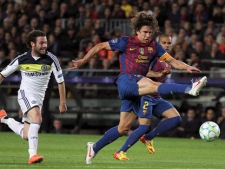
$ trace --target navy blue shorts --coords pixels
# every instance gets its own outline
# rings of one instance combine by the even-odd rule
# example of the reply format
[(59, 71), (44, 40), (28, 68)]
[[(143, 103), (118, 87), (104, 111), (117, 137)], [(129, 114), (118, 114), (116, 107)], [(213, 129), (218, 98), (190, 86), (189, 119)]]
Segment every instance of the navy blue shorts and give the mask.
[(143, 76), (130, 74), (122, 74), (118, 77), (117, 82), (119, 96), (121, 100), (134, 100), (138, 98), (139, 99), (138, 85), (137, 82), (143, 78)]
[[(142, 96), (141, 98), (140, 105), (138, 110), (136, 109), (135, 112), (136, 113), (138, 117), (144, 118), (148, 118), (151, 119), (153, 115), (158, 118), (162, 118), (162, 116), (163, 112), (169, 109), (174, 108), (174, 106), (172, 104), (165, 100), (161, 98), (154, 98), (150, 96)], [(139, 106), (134, 106), (135, 109)]]

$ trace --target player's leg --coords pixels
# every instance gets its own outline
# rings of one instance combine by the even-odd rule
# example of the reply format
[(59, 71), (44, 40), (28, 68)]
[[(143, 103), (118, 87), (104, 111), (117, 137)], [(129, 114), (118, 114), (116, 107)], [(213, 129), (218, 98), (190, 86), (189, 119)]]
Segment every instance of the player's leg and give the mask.
[(30, 123), (29, 128), (27, 124), (26, 126), (27, 134), (29, 146), (29, 150), (28, 150), (30, 158), (29, 159), (28, 163), (31, 164), (37, 163), (43, 161), (44, 157), (43, 156), (39, 156), (37, 155), (38, 141), (38, 132), (40, 128), (40, 125), (42, 121), (42, 118), (41, 113), (39, 107), (36, 106), (32, 108), (27, 112), (27, 116), (30, 120)]
[(161, 84), (157, 82), (155, 82), (147, 78), (143, 78), (141, 79), (137, 82), (139, 95), (145, 95), (157, 93), (162, 94), (172, 94), (176, 93), (194, 95), (192, 96), (197, 96), (199, 93), (201, 89), (201, 88), (205, 86), (207, 81), (207, 79), (204, 75), (204, 77), (192, 84), (185, 84), (167, 83), (163, 83)]
[(139, 118), (139, 127), (132, 132), (127, 139), (124, 144), (118, 151), (114, 153), (114, 158), (120, 160), (129, 160), (126, 155), (126, 151), (134, 145), (140, 138), (142, 136), (148, 131), (150, 124), (150, 119), (146, 118)]
[(166, 117), (166, 119), (161, 121), (156, 127), (156, 128), (152, 130), (152, 131), (141, 137), (140, 141), (143, 142), (148, 149), (149, 152), (151, 153), (148, 146), (149, 142), (151, 142), (155, 137), (164, 133), (175, 127), (180, 124), (181, 120), (181, 118), (177, 110), (168, 102), (162, 99), (162, 100), (153, 110), (154, 117), (155, 116), (159, 118), (162, 117)]
[(105, 132), (105, 133), (102, 138), (99, 139), (96, 143), (90, 142), (87, 143), (87, 149), (86, 164), (91, 164), (93, 159), (99, 151), (107, 145), (111, 143), (123, 135), (127, 134), (127, 133), (129, 130), (136, 117), (136, 115), (132, 112), (121, 112), (120, 115), (120, 121), (118, 126), (113, 127)]
[(8, 125), (9, 128), (18, 135), (22, 137), (23, 139), (23, 134), (24, 124), (20, 123), (21, 122), (16, 121), (12, 118), (8, 117), (6, 112), (4, 111), (6, 110), (0, 110), (0, 123), (4, 123), (4, 124)]

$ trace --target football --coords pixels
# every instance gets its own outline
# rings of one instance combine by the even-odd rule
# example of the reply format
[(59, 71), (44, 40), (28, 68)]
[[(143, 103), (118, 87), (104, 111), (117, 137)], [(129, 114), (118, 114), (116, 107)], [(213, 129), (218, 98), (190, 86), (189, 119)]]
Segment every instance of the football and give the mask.
[(220, 130), (219, 126), (215, 123), (211, 121), (206, 121), (208, 122), (203, 123), (200, 127), (199, 131), (200, 137), (204, 140), (209, 142), (212, 141), (216, 140), (219, 136), (220, 134)]

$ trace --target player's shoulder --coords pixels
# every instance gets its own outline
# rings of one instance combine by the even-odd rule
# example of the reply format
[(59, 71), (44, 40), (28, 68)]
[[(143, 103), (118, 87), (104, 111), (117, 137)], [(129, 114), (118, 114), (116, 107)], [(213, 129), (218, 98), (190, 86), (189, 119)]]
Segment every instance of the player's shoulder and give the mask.
[(57, 58), (57, 56), (52, 53), (48, 51), (46, 52), (46, 56), (47, 56), (53, 59), (53, 58)]

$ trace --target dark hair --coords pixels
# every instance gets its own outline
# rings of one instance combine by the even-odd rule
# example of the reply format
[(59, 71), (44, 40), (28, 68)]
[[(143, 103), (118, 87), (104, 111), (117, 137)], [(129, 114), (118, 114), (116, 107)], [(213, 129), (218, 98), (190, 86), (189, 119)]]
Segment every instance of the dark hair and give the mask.
[(159, 44), (161, 40), (161, 38), (170, 38), (170, 36), (166, 34), (161, 34), (158, 39)]
[(38, 37), (42, 37), (46, 36), (45, 32), (38, 30), (34, 30), (28, 33), (26, 43), (28, 48), (31, 48), (31, 44), (29, 43), (33, 42), (36, 43), (37, 36)]
[(131, 26), (133, 29), (133, 33), (131, 34), (136, 35), (136, 31), (138, 31), (144, 26), (150, 26), (150, 27), (152, 30), (153, 34), (157, 34), (161, 31), (159, 31), (158, 21), (150, 14), (146, 12), (141, 12), (137, 13), (134, 17), (134, 18), (131, 19)]

